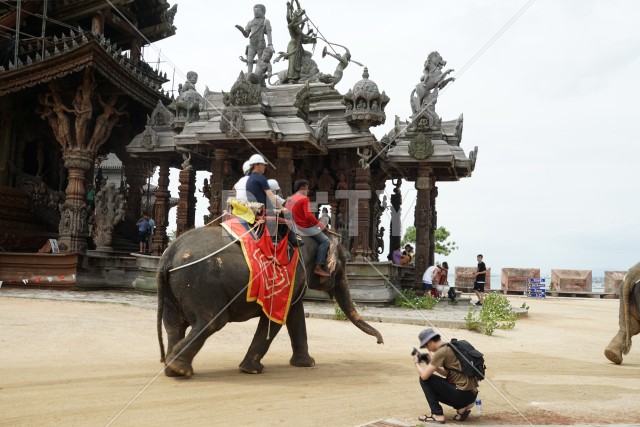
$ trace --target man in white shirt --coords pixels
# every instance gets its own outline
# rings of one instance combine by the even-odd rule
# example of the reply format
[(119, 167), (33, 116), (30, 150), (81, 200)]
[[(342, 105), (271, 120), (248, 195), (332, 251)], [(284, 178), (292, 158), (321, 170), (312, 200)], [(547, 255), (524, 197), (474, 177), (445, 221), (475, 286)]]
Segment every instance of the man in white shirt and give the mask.
[(428, 268), (425, 272), (422, 279), (423, 289), (426, 293), (428, 291), (430, 292), (433, 288), (433, 283), (438, 283), (441, 272), (440, 266), (434, 265)]
[(246, 184), (248, 180), (250, 168), (249, 161), (245, 161), (243, 165), (243, 170), (244, 176), (232, 187), (235, 192), (235, 197), (241, 199), (247, 200), (248, 199), (246, 191)]

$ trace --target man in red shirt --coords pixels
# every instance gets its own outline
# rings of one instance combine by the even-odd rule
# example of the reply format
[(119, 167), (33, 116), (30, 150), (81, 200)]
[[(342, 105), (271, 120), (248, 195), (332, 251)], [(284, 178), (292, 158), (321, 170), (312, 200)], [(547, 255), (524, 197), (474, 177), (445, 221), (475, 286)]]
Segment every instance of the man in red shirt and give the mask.
[(325, 229), (324, 224), (317, 219), (310, 211), (310, 201), (307, 196), (309, 189), (309, 183), (305, 180), (297, 180), (294, 184), (294, 194), (286, 202), (286, 209), (290, 211), (298, 233), (314, 238), (319, 245), (316, 253), (314, 274), (325, 278), (331, 275), (324, 269), (329, 243), (328, 237), (321, 231)]

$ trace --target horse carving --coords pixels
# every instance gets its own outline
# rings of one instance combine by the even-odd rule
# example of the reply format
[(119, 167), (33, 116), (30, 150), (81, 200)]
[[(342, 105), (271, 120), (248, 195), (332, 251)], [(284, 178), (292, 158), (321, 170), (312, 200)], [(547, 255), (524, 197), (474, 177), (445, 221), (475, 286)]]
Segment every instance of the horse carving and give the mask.
[(410, 103), (414, 117), (424, 107), (433, 107), (435, 104), (438, 90), (444, 88), (450, 82), (456, 79), (452, 77), (447, 78), (447, 75), (451, 73), (454, 69), (449, 69), (443, 72), (442, 69), (446, 63), (438, 52), (435, 51), (430, 53), (424, 65), (424, 71), (419, 83), (411, 93), (410, 98)]

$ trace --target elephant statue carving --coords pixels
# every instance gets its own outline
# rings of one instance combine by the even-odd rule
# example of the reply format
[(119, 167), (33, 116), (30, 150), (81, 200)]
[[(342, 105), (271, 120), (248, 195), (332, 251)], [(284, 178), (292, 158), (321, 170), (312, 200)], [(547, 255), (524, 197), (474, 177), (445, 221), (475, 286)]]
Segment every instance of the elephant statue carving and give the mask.
[[(240, 243), (232, 243), (232, 239), (222, 227), (212, 225), (191, 230), (175, 240), (164, 253), (159, 263), (157, 278), (158, 290), (158, 308), (157, 327), (162, 361), (165, 365), (165, 375), (189, 377), (193, 374), (192, 361), (205, 342), (207, 338), (230, 322), (240, 322), (259, 316), (258, 327), (248, 350), (239, 367), (241, 371), (248, 373), (261, 373), (264, 367), (261, 362), (282, 325), (269, 320), (258, 303), (246, 301), (246, 286), (251, 278)], [(310, 367), (316, 364), (308, 351), (306, 326), (302, 296), (305, 290), (305, 279), (311, 289), (325, 290), (335, 300), (351, 322), (365, 333), (376, 337), (379, 344), (384, 341), (378, 331), (361, 319), (351, 299), (346, 272), (346, 253), (340, 244), (333, 245), (336, 265), (330, 277), (322, 280), (312, 273), (317, 245), (313, 238), (304, 237), (304, 245), (300, 247), (300, 260), (293, 283), (291, 304), (286, 321), (293, 353), (289, 364), (298, 367)], [(174, 269), (210, 255), (221, 249), (218, 253), (194, 264), (178, 269)], [(167, 351), (165, 356), (162, 323), (167, 331)], [(192, 329), (186, 334), (189, 325)]]
[(629, 353), (632, 344), (631, 340), (633, 336), (640, 333), (640, 263), (638, 263), (630, 268), (625, 277), (620, 289), (619, 328), (618, 332), (605, 349), (604, 354), (611, 361), (616, 364), (621, 364), (623, 360), (623, 356)]

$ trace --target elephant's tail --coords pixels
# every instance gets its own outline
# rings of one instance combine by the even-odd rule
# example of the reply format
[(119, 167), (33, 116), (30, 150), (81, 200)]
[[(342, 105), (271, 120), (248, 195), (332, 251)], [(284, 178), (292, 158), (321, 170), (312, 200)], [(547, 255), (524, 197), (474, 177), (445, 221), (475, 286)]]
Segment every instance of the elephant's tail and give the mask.
[(162, 258), (156, 278), (157, 284), (158, 305), (157, 314), (157, 331), (161, 357), (160, 362), (165, 363), (165, 351), (163, 339), (162, 326), (164, 303), (164, 298), (165, 288), (168, 282), (168, 265)]

